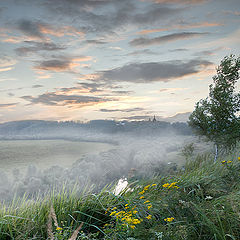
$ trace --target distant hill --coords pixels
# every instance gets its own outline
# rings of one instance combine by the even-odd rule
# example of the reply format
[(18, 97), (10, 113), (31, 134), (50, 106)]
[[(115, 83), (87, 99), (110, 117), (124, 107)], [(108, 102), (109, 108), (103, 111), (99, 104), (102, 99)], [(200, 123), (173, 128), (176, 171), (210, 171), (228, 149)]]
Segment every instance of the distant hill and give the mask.
[(124, 121), (120, 122), (111, 120), (94, 120), (86, 123), (82, 123), (71, 121), (60, 122), (54, 121), (32, 120), (26, 120), (22, 121), (7, 122), (0, 124), (0, 139), (44, 139), (67, 138), (71, 138), (75, 139), (92, 137), (97, 136), (104, 134), (127, 134), (139, 136), (142, 135), (158, 135), (171, 134), (190, 135), (192, 134), (191, 130), (186, 123), (180, 122), (171, 123), (163, 121), (158, 121), (154, 122), (148, 121), (130, 121), (132, 122)]
[(187, 122), (189, 117), (191, 113), (192, 112), (187, 112), (183, 113), (179, 113), (171, 117), (169, 117), (161, 120), (164, 120), (162, 121), (177, 122)]

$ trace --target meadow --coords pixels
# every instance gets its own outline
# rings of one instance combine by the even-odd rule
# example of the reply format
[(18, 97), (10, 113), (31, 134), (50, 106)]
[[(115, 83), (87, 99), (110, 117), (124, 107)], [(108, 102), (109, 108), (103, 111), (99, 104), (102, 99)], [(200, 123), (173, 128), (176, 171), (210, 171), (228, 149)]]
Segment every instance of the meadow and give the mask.
[(240, 239), (240, 164), (239, 151), (236, 150), (230, 154), (221, 155), (215, 164), (213, 153), (195, 153), (189, 144), (182, 152), (185, 158), (184, 168), (174, 167), (170, 165), (162, 165), (163, 170), (151, 177), (144, 177), (134, 172), (129, 175), (127, 188), (117, 195), (113, 194), (114, 183), (107, 186), (97, 193), (93, 192), (91, 184), (79, 193), (76, 189), (68, 190), (63, 188), (60, 192), (53, 191), (43, 198), (39, 197), (34, 200), (27, 200), (27, 196), (14, 199), (10, 205), (2, 204), (0, 214), (0, 239), (87, 239), (122, 239), (126, 240), (153, 239), (176, 240), (180, 239), (195, 240), (224, 240), (231, 239), (236, 240)]

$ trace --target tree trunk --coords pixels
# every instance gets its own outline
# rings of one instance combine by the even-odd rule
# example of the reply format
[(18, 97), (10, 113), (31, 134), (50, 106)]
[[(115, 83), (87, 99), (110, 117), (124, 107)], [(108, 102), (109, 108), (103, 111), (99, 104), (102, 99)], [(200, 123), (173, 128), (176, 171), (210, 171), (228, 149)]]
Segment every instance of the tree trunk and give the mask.
[(215, 156), (214, 161), (215, 163), (218, 157), (218, 146), (219, 145), (215, 144)]

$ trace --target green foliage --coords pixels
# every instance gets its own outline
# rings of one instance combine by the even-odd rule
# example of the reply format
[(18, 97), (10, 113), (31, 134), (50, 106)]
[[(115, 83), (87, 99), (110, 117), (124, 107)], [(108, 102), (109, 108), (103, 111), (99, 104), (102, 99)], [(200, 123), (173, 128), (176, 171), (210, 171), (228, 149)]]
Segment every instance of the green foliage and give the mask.
[(72, 192), (63, 191), (57, 194), (52, 192), (51, 196), (34, 201), (16, 200), (10, 206), (0, 205), (0, 240), (17, 239), (47, 239), (48, 217), (52, 205), (55, 210), (56, 216), (59, 226), (59, 230), (53, 225), (54, 240), (69, 239), (74, 230), (83, 222), (83, 226), (78, 234), (77, 240), (111, 239), (120, 240), (132, 239), (137, 240), (153, 239), (172, 240), (203, 240), (216, 239), (221, 240), (240, 239), (239, 219), (240, 205), (240, 157), (236, 155), (222, 157), (218, 163), (213, 163), (211, 153), (188, 158), (184, 171), (177, 171), (172, 174), (134, 182), (128, 186), (133, 190), (123, 192), (116, 197), (110, 188), (106, 188), (98, 194), (94, 194), (88, 191), (79, 196)]
[(186, 159), (187, 161), (191, 156), (192, 158), (193, 153), (195, 148), (193, 143), (192, 143), (185, 145), (183, 148), (181, 154), (182, 152), (182, 154)]
[(240, 62), (240, 57), (235, 57), (234, 55), (230, 55), (225, 57), (221, 62), (217, 69), (217, 74), (213, 78), (214, 83), (210, 85), (209, 90), (209, 95), (206, 99), (202, 99), (196, 103), (195, 109), (192, 113), (189, 118), (189, 125), (200, 135), (206, 136), (208, 140), (213, 141), (216, 145), (221, 147), (224, 149), (230, 149), (234, 147), (236, 143), (240, 138), (240, 115), (239, 117), (240, 109), (240, 93), (236, 92), (235, 85), (239, 78)]

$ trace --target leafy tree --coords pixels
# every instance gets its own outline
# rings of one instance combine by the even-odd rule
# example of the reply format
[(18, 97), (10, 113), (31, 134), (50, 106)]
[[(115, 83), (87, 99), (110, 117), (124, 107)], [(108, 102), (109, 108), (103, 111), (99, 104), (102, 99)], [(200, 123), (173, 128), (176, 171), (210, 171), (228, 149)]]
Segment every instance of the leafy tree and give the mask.
[(195, 109), (190, 116), (188, 124), (195, 130), (197, 134), (208, 137), (207, 139), (215, 143), (216, 149), (216, 153), (215, 160), (216, 160), (218, 149), (225, 150), (229, 150), (233, 148), (240, 139), (240, 93), (236, 91), (236, 84), (240, 76), (239, 69), (240, 71), (240, 58), (233, 55), (224, 57), (217, 69), (217, 74), (213, 78), (213, 83), (209, 87), (209, 97), (202, 99), (196, 103)]

